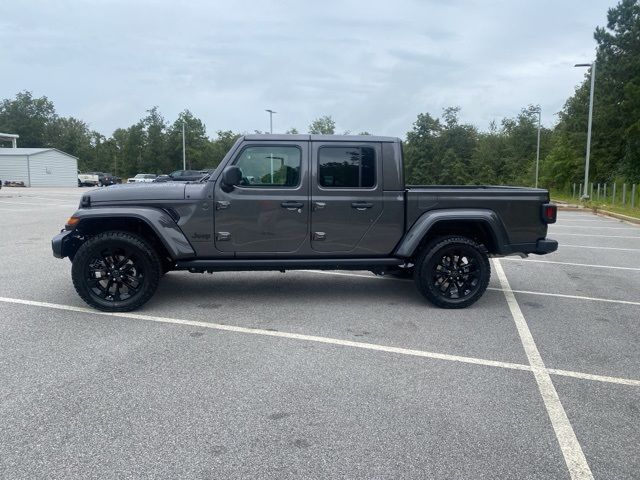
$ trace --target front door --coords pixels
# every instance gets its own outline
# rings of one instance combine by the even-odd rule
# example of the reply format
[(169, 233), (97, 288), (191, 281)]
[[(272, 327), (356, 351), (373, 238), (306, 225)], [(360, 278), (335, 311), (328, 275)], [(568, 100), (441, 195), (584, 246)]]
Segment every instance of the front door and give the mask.
[(303, 246), (308, 237), (309, 205), (308, 174), (308, 142), (283, 141), (266, 144), (258, 142), (249, 142), (245, 143), (230, 165), (236, 165), (242, 170), (242, 182), (229, 193), (223, 191), (218, 180), (215, 189), (215, 240), (216, 248), (221, 251), (231, 251), (246, 255), (274, 252), (294, 252)]
[(383, 197), (381, 150), (379, 143), (328, 142), (312, 142), (312, 167), (313, 173), (311, 182), (312, 196), (311, 231), (311, 248), (318, 252), (350, 252), (355, 250), (364, 255), (367, 251), (365, 236), (381, 215), (383, 210)]

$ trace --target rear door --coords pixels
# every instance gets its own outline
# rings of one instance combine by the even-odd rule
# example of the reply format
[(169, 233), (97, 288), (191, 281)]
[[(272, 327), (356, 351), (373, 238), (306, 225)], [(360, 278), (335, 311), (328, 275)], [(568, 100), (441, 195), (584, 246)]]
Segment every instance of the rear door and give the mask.
[(381, 147), (379, 143), (337, 142), (318, 142), (312, 142), (311, 217), (311, 248), (318, 252), (350, 252), (358, 247), (366, 249), (366, 234), (381, 216), (383, 209)]
[(309, 204), (308, 159), (308, 142), (302, 141), (250, 142), (245, 143), (230, 164), (240, 167), (243, 177), (242, 182), (230, 192), (223, 191), (220, 182), (216, 182), (215, 191), (215, 244), (218, 251), (235, 252), (240, 256), (249, 256), (262, 253), (292, 253), (303, 247), (308, 238)]

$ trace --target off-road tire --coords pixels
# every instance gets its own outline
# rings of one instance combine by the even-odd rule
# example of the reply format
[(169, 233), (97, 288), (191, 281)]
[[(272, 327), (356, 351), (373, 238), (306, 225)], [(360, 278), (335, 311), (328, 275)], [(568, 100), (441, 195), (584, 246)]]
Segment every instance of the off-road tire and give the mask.
[[(491, 271), (489, 260), (485, 248), (469, 238), (460, 236), (446, 236), (435, 239), (424, 247), (419, 254), (415, 264), (414, 280), (420, 293), (432, 303), (440, 308), (465, 308), (476, 302), (484, 293), (489, 283)], [(455, 293), (451, 289), (448, 285), (453, 286)], [(443, 277), (451, 279), (442, 281)], [(458, 298), (450, 297), (457, 294)], [(456, 255), (459, 260), (455, 261)], [(468, 271), (473, 273), (464, 273)]]
[[(125, 312), (135, 310), (144, 304), (152, 297), (156, 290), (162, 273), (162, 266), (156, 250), (144, 239), (132, 233), (120, 231), (108, 231), (94, 236), (81, 245), (74, 256), (72, 264), (72, 278), (75, 289), (81, 298), (88, 304), (99, 310), (113, 312)], [(105, 293), (103, 284), (99, 287), (89, 285), (96, 280), (90, 277), (91, 273), (96, 271), (95, 262), (100, 262), (100, 257), (104, 258), (104, 251), (116, 252), (125, 252), (132, 257), (131, 261), (137, 275), (134, 279), (141, 279), (137, 284), (137, 290), (126, 299), (121, 299), (120, 294), (103, 297), (95, 292)], [(107, 276), (106, 275), (107, 287), (107, 293), (110, 289)], [(118, 290), (118, 284), (115, 282), (115, 289)], [(116, 253), (112, 255), (121, 255)]]

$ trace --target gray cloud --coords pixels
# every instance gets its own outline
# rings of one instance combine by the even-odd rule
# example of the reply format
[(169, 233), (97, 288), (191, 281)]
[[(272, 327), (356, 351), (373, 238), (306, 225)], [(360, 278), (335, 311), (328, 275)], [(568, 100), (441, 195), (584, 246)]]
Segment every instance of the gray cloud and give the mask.
[(571, 67), (578, 61), (589, 61), (594, 55), (593, 29), (606, 23), (606, 12), (616, 1), (489, 1), (383, 0), (304, 2), (291, 1), (183, 2), (140, 2), (120, 1), (50, 2), (42, 0), (7, 4), (3, 11), (12, 13), (0, 20), (0, 42), (3, 46), (0, 92), (4, 98), (26, 89), (53, 99), (60, 114), (80, 117), (104, 135), (138, 120), (150, 106), (157, 105), (169, 120), (186, 107), (204, 120), (211, 135), (217, 128), (250, 131), (268, 128), (267, 107), (279, 112), (273, 120), (278, 132), (294, 126), (303, 132), (314, 117), (331, 113), (340, 129), (403, 136), (420, 112), (439, 114), (444, 106), (461, 105), (463, 119), (485, 128), (491, 120), (514, 115), (526, 104), (542, 104), (544, 121), (548, 126), (585, 72)]

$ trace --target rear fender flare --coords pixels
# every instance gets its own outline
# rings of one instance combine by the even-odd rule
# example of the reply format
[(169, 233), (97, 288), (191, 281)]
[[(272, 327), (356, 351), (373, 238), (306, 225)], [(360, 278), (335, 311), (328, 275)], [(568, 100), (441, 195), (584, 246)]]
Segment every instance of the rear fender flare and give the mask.
[(504, 253), (509, 242), (505, 227), (497, 213), (489, 209), (441, 209), (427, 212), (421, 215), (408, 231), (396, 249), (394, 255), (403, 258), (410, 258), (416, 253), (421, 243), (437, 223), (445, 221), (447, 222), (452, 221), (463, 223), (467, 221), (476, 223), (480, 222), (487, 227), (491, 235), (498, 254)]

